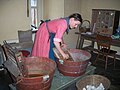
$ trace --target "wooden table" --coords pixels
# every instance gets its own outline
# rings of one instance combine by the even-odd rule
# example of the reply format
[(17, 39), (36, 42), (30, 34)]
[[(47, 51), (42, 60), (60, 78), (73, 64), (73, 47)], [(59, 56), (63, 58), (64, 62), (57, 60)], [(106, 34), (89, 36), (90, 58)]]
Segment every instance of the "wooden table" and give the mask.
[[(94, 48), (94, 45), (96, 41), (96, 34), (94, 34), (88, 35), (90, 34), (75, 32), (77, 33), (74, 33), (79, 35), (78, 38), (79, 36), (78, 40), (77, 44), (78, 44), (76, 48), (78, 49), (90, 49), (95, 51), (98, 50)], [(120, 47), (120, 39), (113, 39), (111, 45), (114, 46)], [(88, 40), (92, 42), (91, 43), (90, 46), (85, 47), (83, 48), (84, 40)], [(120, 55), (118, 55), (116, 56), (120, 58)]]
[[(92, 42), (91, 45), (92, 46), (94, 46), (94, 44), (96, 41), (96, 34), (92, 34), (90, 35), (85, 33), (81, 33), (81, 34), (77, 32), (75, 34), (81, 35), (80, 36), (80, 38), (78, 42), (79, 42), (79, 44), (78, 48), (81, 49), (83, 48), (84, 40), (90, 40)], [(111, 44), (113, 45), (111, 46), (115, 46), (120, 47), (120, 39), (113, 39)]]

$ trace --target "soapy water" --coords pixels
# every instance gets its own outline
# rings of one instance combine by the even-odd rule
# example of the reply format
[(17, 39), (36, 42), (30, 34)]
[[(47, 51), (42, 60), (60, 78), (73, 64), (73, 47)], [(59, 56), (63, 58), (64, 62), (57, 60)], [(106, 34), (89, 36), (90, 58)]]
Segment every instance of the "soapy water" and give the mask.
[[(88, 54), (89, 53), (83, 50), (73, 49), (64, 49), (64, 52), (70, 55), (70, 58), (66, 60), (78, 61), (76, 62), (83, 61), (90, 59), (91, 56)], [(59, 51), (55, 48), (54, 47), (54, 52), (57, 58), (61, 59), (61, 55)]]
[(89, 59), (89, 57), (81, 53), (73, 53), (71, 54), (70, 54), (74, 61), (84, 61)]

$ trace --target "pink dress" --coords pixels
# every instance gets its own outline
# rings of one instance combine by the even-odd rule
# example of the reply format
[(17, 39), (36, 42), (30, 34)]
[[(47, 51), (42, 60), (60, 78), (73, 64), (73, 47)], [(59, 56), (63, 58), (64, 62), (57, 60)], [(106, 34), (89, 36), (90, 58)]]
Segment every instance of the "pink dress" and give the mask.
[[(32, 51), (32, 56), (47, 57), (49, 57), (50, 44), (49, 35), (46, 25), (46, 23), (43, 23), (39, 28), (36, 34), (36, 35), (33, 48)], [(65, 32), (67, 28), (67, 23), (65, 19), (54, 19), (56, 20), (49, 21), (48, 24), (49, 31), (52, 33), (55, 33), (55, 36), (53, 40), (59, 42), (63, 41), (62, 40), (63, 35)]]

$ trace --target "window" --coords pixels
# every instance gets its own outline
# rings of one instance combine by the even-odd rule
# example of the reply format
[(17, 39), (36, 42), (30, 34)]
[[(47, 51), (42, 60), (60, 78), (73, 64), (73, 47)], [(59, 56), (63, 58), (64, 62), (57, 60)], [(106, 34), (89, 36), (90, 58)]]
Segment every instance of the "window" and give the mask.
[(37, 24), (37, 0), (31, 0), (31, 5), (30, 3), (31, 7), (31, 29), (36, 29), (38, 25)]

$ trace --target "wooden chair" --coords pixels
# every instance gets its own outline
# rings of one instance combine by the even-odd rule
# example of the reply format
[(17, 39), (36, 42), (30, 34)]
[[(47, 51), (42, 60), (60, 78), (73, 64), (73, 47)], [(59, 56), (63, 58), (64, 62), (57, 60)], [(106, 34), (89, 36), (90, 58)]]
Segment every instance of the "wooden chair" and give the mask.
[(32, 48), (33, 44), (32, 35), (32, 30), (25, 30), (27, 31), (18, 30), (18, 35), (19, 43), (22, 48)]
[[(112, 38), (107, 36), (104, 36), (99, 34), (96, 36), (98, 51), (97, 49), (98, 53), (98, 54), (95, 61), (96, 64), (96, 62), (100, 56), (101, 55), (102, 55), (104, 59), (105, 56), (105, 60), (103, 59), (101, 59), (105, 61), (105, 71), (107, 69), (108, 63), (108, 57), (111, 56), (113, 57), (114, 62), (114, 66), (115, 68), (115, 63), (116, 55), (117, 51), (111, 50), (111, 44)], [(110, 64), (110, 63), (109, 62), (109, 64)]]
[(33, 42), (32, 39), (32, 31), (31, 30), (21, 31), (23, 30), (18, 30), (18, 35), (19, 43), (27, 42), (31, 42), (29, 41)]
[(20, 79), (27, 74), (27, 71), (24, 58), (22, 54), (22, 52), (20, 52), (17, 48), (13, 48), (10, 44), (5, 41), (3, 41), (4, 45), (3, 43), (3, 47), (2, 45), (5, 54), (6, 60), (4, 63), (4, 65), (8, 70), (11, 74), (11, 76), (13, 80), (13, 82), (17, 83), (22, 80)]

